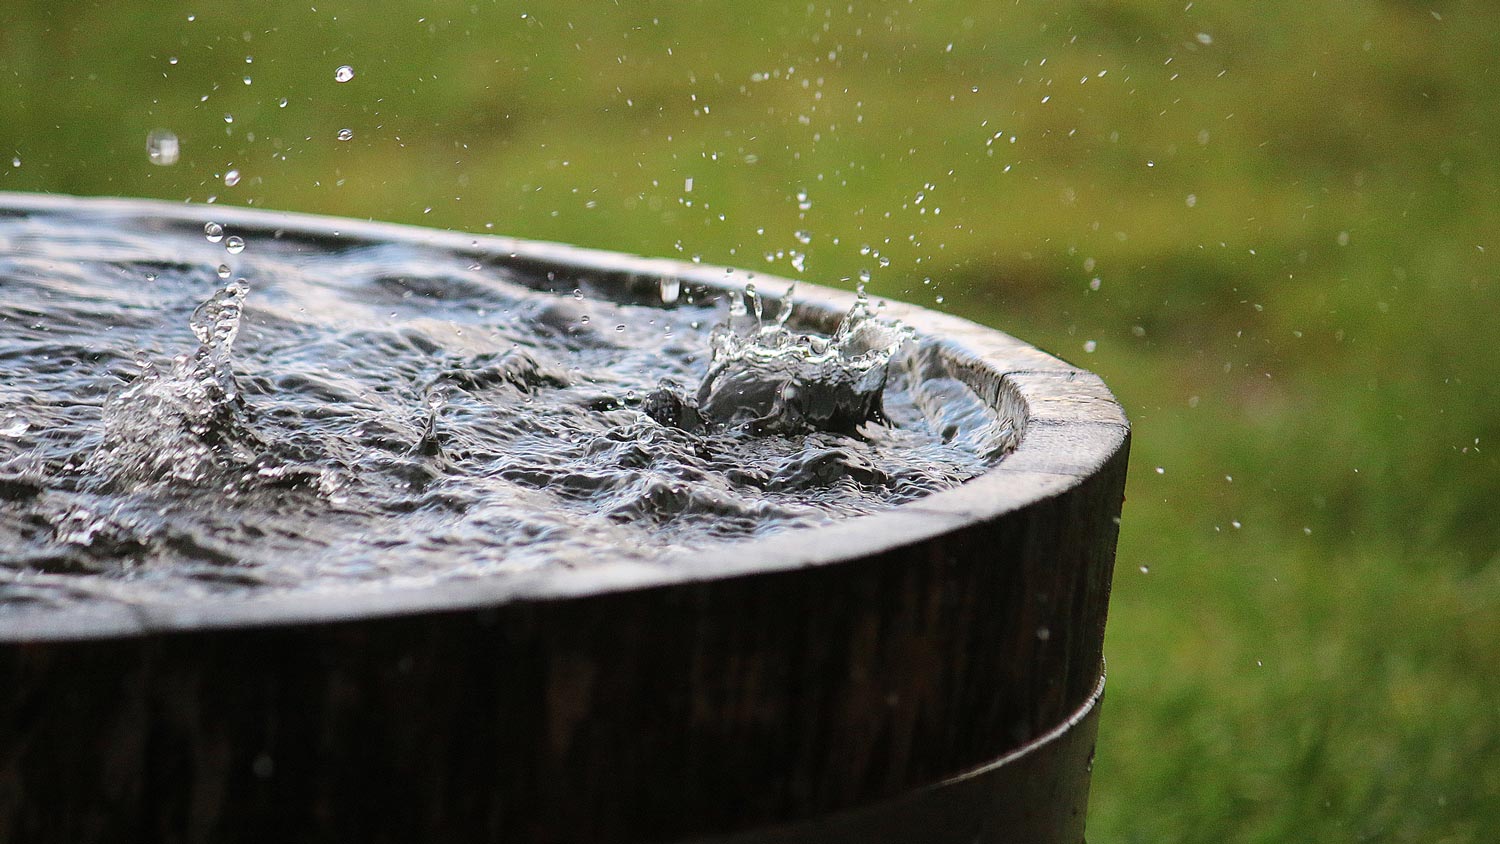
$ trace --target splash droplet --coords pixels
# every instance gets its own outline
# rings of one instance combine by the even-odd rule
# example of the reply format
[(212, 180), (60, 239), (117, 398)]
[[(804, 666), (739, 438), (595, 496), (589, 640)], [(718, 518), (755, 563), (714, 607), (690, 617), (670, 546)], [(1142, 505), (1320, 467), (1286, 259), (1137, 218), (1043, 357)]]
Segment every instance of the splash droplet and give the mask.
[(222, 226), (215, 222), (207, 222), (204, 226), (204, 233), (207, 240), (211, 243), (219, 243), (223, 238), (224, 234), (224, 230)]
[(676, 303), (680, 295), (680, 280), (675, 277), (662, 277), (659, 281), (659, 289), (661, 300), (664, 304), (672, 304)]
[(175, 134), (166, 130), (154, 130), (147, 134), (147, 150), (150, 163), (160, 166), (170, 166), (176, 164), (180, 157), (180, 142)]
[(342, 65), (336, 69), (334, 77), (336, 82), (341, 83), (346, 83), (353, 79), (355, 75), (353, 68), (348, 65)]
[(348, 141), (352, 139), (354, 135), (353, 131), (348, 128), (343, 128), (338, 131), (336, 136), (338, 141)]
[(230, 236), (225, 241), (225, 250), (231, 254), (238, 254), (244, 251), (245, 245), (244, 240), (238, 236)]
[(229, 187), (233, 187), (239, 183), (241, 176), (240, 171), (236, 169), (229, 169), (224, 176), (224, 184)]

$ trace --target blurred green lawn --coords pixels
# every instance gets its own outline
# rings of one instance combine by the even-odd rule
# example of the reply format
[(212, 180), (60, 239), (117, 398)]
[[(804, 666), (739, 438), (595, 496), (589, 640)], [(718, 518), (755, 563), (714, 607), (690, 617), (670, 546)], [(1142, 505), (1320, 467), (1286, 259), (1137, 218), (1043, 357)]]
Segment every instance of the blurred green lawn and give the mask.
[[(125, 3), (10, 0), (0, 6), (0, 189), (150, 196), (330, 213), (527, 236), (795, 274), (790, 252), (806, 251), (806, 279), (841, 285), (868, 267), (876, 293), (941, 307), (1002, 328), (1103, 374), (1134, 417), (1134, 450), (1107, 647), (1112, 669), (1089, 824), (1093, 842), (1494, 842), (1500, 823), (1500, 301), (1500, 17), (1484, 2), (955, 2), (394, 2)], [(177, 133), (184, 157), (174, 168), (150, 165), (143, 142), (153, 128)], [(354, 66), (354, 81), (334, 83), (339, 64)]]

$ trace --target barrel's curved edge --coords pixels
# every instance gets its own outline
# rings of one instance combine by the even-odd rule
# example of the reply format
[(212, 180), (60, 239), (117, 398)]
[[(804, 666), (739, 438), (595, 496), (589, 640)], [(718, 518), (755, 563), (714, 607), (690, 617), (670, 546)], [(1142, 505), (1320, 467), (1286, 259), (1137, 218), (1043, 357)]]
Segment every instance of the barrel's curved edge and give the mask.
[[(776, 534), (750, 543), (724, 543), (685, 553), (671, 553), (654, 563), (602, 561), (582, 570), (542, 570), (396, 590), (341, 586), (336, 592), (207, 599), (193, 606), (146, 604), (102, 606), (64, 613), (45, 611), (8, 614), (0, 628), (0, 642), (74, 640), (251, 626), (313, 624), (427, 612), (462, 611), (717, 580), (838, 563), (915, 544), (978, 520), (998, 519), (1068, 492), (1111, 461), (1128, 444), (1129, 426), (1121, 408), (1099, 378), (997, 330), (946, 314), (891, 300), (885, 313), (908, 323), (936, 342), (958, 367), (969, 365), (995, 378), (995, 402), (1025, 419), (1015, 449), (988, 472), (963, 484), (877, 514), (846, 519), (830, 525)], [(319, 237), (402, 241), (445, 249), (568, 265), (586, 271), (668, 275), (722, 291), (733, 270), (546, 242), (307, 214), (149, 200), (0, 192), (0, 208), (158, 218), (195, 223), (207, 220)], [(855, 302), (853, 293), (799, 282), (798, 290), (817, 299), (808, 305), (838, 315)], [(773, 284), (784, 279), (757, 276)]]
[(694, 839), (679, 844), (909, 844), (919, 841), (923, 844), (1081, 844), (1100, 708), (1105, 691), (1106, 672), (1101, 664), (1098, 682), (1088, 699), (1057, 726), (1020, 747), (972, 769), (882, 801), (807, 820)]

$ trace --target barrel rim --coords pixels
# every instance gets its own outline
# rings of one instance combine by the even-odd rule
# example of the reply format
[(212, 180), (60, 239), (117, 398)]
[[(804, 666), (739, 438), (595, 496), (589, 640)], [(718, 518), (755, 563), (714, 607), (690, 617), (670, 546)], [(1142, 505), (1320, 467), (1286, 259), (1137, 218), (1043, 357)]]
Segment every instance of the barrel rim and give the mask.
[[(99, 640), (209, 630), (335, 623), (438, 612), (464, 612), (738, 578), (780, 571), (838, 565), (920, 543), (947, 532), (1036, 506), (1081, 484), (1126, 446), (1130, 427), (1122, 408), (1098, 377), (1000, 331), (957, 317), (889, 299), (884, 314), (904, 321), (930, 340), (948, 365), (971, 369), (993, 385), (992, 403), (1017, 419), (1017, 447), (985, 473), (958, 486), (875, 514), (846, 518), (826, 526), (790, 530), (755, 540), (718, 543), (689, 552), (670, 552), (654, 563), (601, 561), (579, 569), (560, 567), (398, 588), (337, 587), (336, 591), (207, 598), (192, 605), (144, 603), (17, 611), (2, 620), (0, 642)], [(582, 272), (673, 277), (719, 291), (728, 290), (729, 268), (511, 237), (300, 213), (154, 200), (0, 192), (0, 212), (85, 213), (106, 219), (152, 219), (202, 224), (210, 220), (238, 228), (330, 239), (393, 241), (509, 261), (541, 262)], [(799, 318), (836, 319), (854, 303), (853, 293), (798, 281)], [(766, 287), (791, 282), (757, 273)]]

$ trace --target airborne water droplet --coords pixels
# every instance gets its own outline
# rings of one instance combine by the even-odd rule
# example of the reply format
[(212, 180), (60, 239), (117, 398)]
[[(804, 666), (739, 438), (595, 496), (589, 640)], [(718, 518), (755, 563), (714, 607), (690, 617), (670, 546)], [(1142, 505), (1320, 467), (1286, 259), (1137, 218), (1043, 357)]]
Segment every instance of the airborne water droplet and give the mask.
[(204, 226), (204, 233), (207, 240), (211, 243), (218, 243), (223, 239), (224, 231), (223, 227), (219, 224), (215, 222), (207, 222)]
[(177, 163), (180, 157), (180, 141), (174, 133), (164, 130), (155, 130), (148, 133), (147, 142), (147, 150), (150, 163), (160, 166), (169, 166)]
[(354, 135), (353, 131), (348, 128), (343, 128), (338, 131), (336, 136), (338, 141), (348, 141), (352, 139)]
[(221, 263), (217, 269), (217, 274), (220, 279), (228, 279), (231, 273), (230, 268), (225, 264)]
[(680, 280), (675, 277), (664, 277), (659, 280), (659, 290), (661, 299), (664, 304), (673, 304), (677, 302), (680, 294)]
[(245, 244), (242, 238), (238, 236), (230, 236), (225, 241), (225, 249), (231, 254), (239, 254), (244, 250)]
[(334, 77), (336, 82), (341, 83), (345, 83), (353, 79), (355, 75), (353, 68), (348, 65), (342, 65), (336, 69)]
[(233, 187), (239, 183), (241, 176), (240, 171), (236, 169), (231, 169), (224, 174), (224, 184), (229, 187)]

